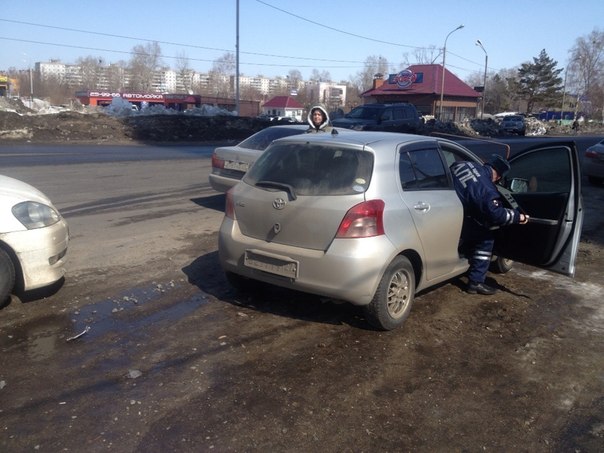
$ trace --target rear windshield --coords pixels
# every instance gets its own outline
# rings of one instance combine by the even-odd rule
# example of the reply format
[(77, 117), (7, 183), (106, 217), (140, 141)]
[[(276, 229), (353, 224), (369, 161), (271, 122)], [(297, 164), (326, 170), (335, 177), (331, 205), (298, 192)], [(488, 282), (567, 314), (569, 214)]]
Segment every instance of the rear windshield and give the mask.
[(238, 146), (242, 148), (257, 150), (265, 150), (274, 140), (288, 136), (301, 134), (305, 132), (305, 129), (301, 128), (281, 127), (270, 127), (260, 131), (241, 142)]
[(369, 185), (373, 164), (373, 154), (360, 150), (331, 145), (307, 143), (298, 143), (294, 144), (277, 144), (267, 149), (243, 178), (248, 184), (269, 189), (281, 190), (285, 188), (292, 191), (297, 196), (316, 195), (345, 195), (363, 193)]

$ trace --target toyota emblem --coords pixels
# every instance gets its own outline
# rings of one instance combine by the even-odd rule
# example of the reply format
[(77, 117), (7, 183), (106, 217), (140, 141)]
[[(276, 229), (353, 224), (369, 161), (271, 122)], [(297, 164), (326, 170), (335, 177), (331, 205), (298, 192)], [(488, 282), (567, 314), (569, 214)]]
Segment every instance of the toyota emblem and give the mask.
[(286, 202), (285, 200), (281, 198), (278, 198), (274, 200), (272, 204), (274, 209), (281, 210), (285, 208)]

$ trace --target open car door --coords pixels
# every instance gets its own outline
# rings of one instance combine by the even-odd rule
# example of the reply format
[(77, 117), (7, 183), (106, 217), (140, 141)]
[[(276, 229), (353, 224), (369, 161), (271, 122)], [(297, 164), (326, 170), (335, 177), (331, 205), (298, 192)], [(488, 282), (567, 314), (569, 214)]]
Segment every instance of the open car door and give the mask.
[(512, 196), (511, 204), (517, 203), (519, 209), (531, 217), (527, 225), (514, 225), (498, 229), (495, 233), (495, 242), (494, 253), (498, 256), (571, 276), (575, 274), (575, 263), (582, 225), (583, 213), (581, 190), (581, 175), (577, 150), (574, 142), (563, 142), (543, 145), (528, 149), (510, 158), (511, 170), (500, 183)]

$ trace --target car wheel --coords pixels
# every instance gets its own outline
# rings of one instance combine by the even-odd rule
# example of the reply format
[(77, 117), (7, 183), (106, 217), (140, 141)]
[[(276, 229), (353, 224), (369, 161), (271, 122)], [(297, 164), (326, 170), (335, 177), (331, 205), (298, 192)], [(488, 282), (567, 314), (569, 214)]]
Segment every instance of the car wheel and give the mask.
[(514, 261), (510, 259), (499, 257), (494, 257), (493, 261), (490, 264), (490, 271), (494, 273), (504, 274), (510, 271), (513, 267)]
[(370, 304), (365, 307), (366, 320), (374, 327), (381, 330), (391, 330), (400, 326), (409, 315), (413, 302), (415, 290), (415, 276), (413, 268), (410, 262), (406, 257), (397, 256), (390, 264), (386, 270), (379, 284), (375, 294)]
[(0, 306), (4, 305), (4, 304), (8, 299), (13, 289), (15, 281), (15, 271), (13, 263), (8, 255), (4, 249), (0, 249)]

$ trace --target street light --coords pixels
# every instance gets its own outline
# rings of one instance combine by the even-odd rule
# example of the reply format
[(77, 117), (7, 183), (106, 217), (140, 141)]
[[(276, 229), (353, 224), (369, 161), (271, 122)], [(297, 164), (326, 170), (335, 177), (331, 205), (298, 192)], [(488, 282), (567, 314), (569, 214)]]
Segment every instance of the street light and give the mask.
[(481, 117), (481, 121), (483, 118), (485, 107), (486, 89), (487, 73), (488, 55), (483, 45), (479, 39), (476, 41), (476, 45), (478, 46), (484, 51), (485, 55), (485, 63), (484, 78), (483, 87), (482, 100)]
[(449, 36), (454, 32), (460, 29), (464, 28), (464, 25), (462, 24), (447, 34), (444, 44), (443, 49), (443, 62), (441, 86), (441, 91), (439, 111), (439, 120), (442, 121), (443, 100), (444, 96), (445, 74), (446, 49), (446, 44)]

